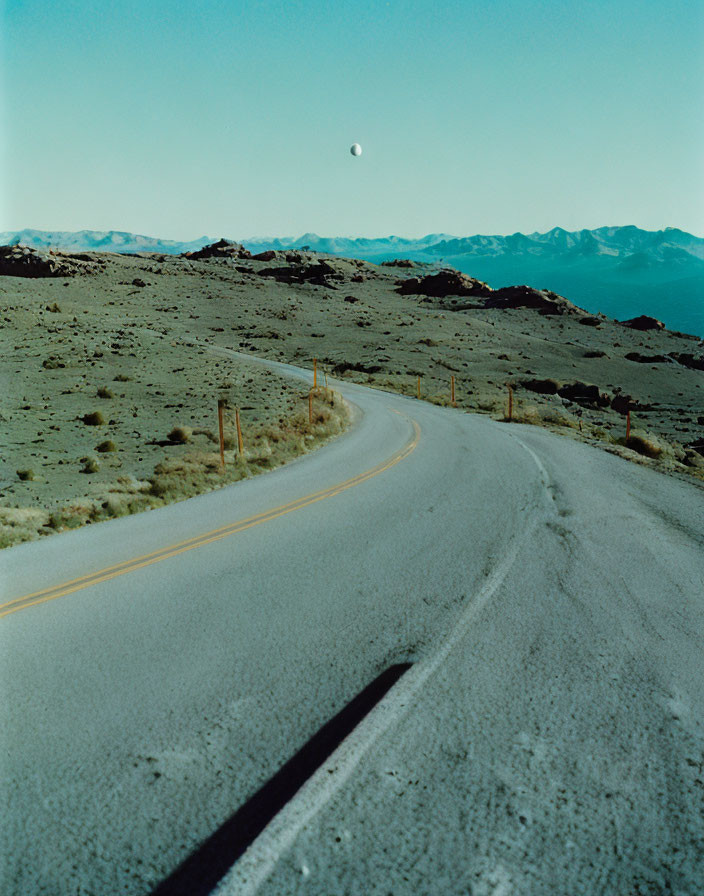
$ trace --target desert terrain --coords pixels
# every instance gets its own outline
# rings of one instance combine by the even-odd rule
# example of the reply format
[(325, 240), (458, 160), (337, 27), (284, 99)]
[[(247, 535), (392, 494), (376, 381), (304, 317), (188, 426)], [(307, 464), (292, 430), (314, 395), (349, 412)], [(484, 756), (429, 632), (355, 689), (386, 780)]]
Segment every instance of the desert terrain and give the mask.
[[(311, 368), (317, 358), (320, 387), (339, 378), (409, 395), (443, 405), (451, 404), (451, 377), (458, 409), (508, 419), (509, 385), (513, 390), (511, 422), (539, 424), (670, 474), (704, 482), (704, 353), (699, 338), (670, 331), (649, 317), (623, 323), (585, 312), (553, 292), (520, 286), (497, 290), (450, 269), (402, 260), (383, 265), (302, 251), (250, 253), (238, 244), (223, 241), (187, 255), (83, 253), (8, 248), (0, 256), (0, 379), (4, 383), (0, 435), (0, 545), (7, 546), (69, 528), (185, 498), (270, 468), (309, 450), (344, 429), (348, 412), (330, 389), (316, 394), (313, 424), (308, 423), (308, 390), (272, 372), (218, 353), (218, 346)], [(217, 400), (226, 399), (226, 465), (219, 465)], [(234, 426), (234, 408), (240, 410), (245, 452), (239, 454)], [(631, 430), (626, 442), (626, 412), (630, 410)]]

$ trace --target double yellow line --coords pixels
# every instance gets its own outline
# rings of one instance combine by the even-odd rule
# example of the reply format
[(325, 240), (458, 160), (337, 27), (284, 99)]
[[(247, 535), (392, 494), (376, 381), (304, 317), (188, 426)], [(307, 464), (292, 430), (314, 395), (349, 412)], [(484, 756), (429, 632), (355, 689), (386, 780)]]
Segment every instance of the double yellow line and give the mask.
[(420, 437), (420, 426), (412, 419), (414, 435), (407, 445), (382, 463), (343, 482), (248, 518), (204, 533), (187, 540), (103, 569), (91, 574), (68, 581), (56, 586), (19, 597), (0, 606), (0, 618), (30, 607), (52, 600), (170, 558), (177, 555), (238, 533), (336, 495), (352, 487), (367, 481), (392, 467), (410, 455), (417, 445)]

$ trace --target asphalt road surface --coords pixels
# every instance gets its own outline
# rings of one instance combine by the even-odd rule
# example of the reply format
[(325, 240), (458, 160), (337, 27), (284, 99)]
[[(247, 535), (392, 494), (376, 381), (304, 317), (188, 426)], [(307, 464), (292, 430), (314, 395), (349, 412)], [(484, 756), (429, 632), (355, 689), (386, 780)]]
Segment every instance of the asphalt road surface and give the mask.
[(704, 498), (703, 489), (532, 427), (513, 426), (348, 384), (338, 387), (356, 408), (354, 426), (338, 440), (282, 469), (195, 499), (8, 549), (0, 553), (0, 643), (2, 802), (0, 889), (6, 896), (149, 894), (233, 816), (304, 744), (384, 670), (399, 663), (413, 664), (221, 879), (219, 894), (561, 894), (699, 894), (704, 891)]

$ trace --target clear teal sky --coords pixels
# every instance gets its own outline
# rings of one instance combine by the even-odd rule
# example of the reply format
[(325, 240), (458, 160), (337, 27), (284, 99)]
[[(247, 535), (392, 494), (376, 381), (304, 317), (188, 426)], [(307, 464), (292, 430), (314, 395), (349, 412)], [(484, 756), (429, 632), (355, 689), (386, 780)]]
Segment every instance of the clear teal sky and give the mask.
[[(671, 225), (704, 235), (704, 4), (699, 0), (438, 0), (208, 0), (186, 3), (175, 0), (4, 0), (0, 229), (118, 229), (165, 237), (298, 235), (306, 231), (351, 236), (497, 233), (632, 223), (651, 230)], [(364, 155), (353, 159), (348, 146), (357, 140)]]

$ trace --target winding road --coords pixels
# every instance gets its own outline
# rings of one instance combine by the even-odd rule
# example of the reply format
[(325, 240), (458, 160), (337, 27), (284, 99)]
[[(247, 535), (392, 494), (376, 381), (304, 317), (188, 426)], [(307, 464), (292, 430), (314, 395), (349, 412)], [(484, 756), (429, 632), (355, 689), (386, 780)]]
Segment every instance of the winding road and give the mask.
[[(514, 426), (342, 382), (336, 386), (354, 408), (354, 423), (344, 435), (312, 454), (262, 476), (175, 505), (18, 546), (0, 553), (1, 852), (0, 889), (6, 896), (147, 894), (155, 890), (337, 713), (390, 666), (410, 664), (407, 670), (219, 881), (219, 896), (307, 894), (699, 894), (704, 888), (704, 493), (699, 486), (658, 474), (589, 446), (532, 427)], [(308, 372), (271, 363), (278, 370), (309, 380)]]

